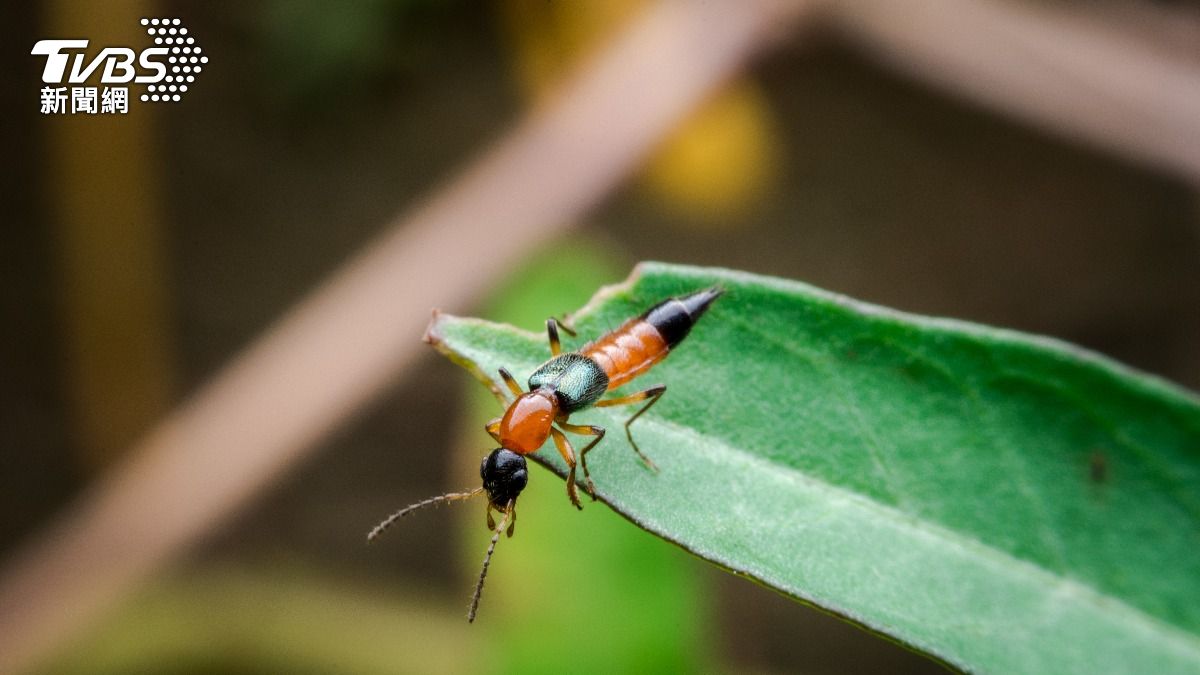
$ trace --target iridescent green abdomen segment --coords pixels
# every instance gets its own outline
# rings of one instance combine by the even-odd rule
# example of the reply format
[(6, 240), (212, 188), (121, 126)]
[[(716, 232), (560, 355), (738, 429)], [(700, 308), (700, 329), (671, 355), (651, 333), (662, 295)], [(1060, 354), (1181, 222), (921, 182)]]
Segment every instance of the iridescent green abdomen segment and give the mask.
[(559, 400), (561, 411), (567, 413), (574, 412), (592, 405), (607, 391), (609, 378), (596, 362), (578, 353), (566, 353), (551, 359), (536, 370), (530, 377), (528, 383), (530, 391), (545, 387), (553, 388)]

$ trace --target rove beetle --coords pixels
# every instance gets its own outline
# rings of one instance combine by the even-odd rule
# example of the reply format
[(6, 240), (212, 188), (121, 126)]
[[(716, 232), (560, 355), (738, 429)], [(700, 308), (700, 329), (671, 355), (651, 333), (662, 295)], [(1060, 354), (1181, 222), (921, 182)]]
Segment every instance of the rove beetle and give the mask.
[[(640, 449), (630, 433), (630, 425), (665, 394), (666, 385), (656, 385), (632, 394), (603, 400), (601, 396), (648, 371), (686, 337), (695, 323), (724, 291), (717, 286), (661, 302), (575, 352), (562, 353), (558, 332), (559, 326), (574, 337), (575, 332), (554, 317), (546, 321), (551, 358), (536, 369), (530, 377), (525, 391), (507, 369), (500, 368), (499, 373), (514, 397), (503, 416), (492, 420), (484, 428), (500, 446), (482, 460), (480, 471), (483, 486), (467, 492), (448, 493), (410, 505), (386, 518), (366, 536), (370, 542), (396, 521), (414, 510), (443, 502), (464, 500), (486, 493), (488, 500), (486, 515), (488, 529), (494, 530), (470, 605), (467, 621), (474, 622), (490, 560), (502, 533), (512, 536), (515, 526), (515, 502), (529, 480), (525, 455), (535, 452), (551, 437), (568, 467), (567, 494), (572, 504), (582, 510), (576, 488), (576, 465), (582, 465), (587, 492), (595, 500), (595, 487), (587, 467), (587, 454), (606, 435), (605, 427), (571, 424), (568, 416), (589, 407), (611, 407), (648, 401), (623, 423), (629, 443), (648, 468), (657, 471), (657, 467)], [(564, 432), (595, 437), (577, 454)], [(492, 510), (502, 513), (498, 525), (493, 518)]]

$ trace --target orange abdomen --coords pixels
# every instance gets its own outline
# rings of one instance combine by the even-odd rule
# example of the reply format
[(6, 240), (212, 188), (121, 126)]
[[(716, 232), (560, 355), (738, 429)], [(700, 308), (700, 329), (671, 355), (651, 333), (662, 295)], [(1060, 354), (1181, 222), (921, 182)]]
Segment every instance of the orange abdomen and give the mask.
[(608, 391), (618, 387), (648, 370), (667, 355), (670, 347), (657, 328), (640, 316), (625, 322), (617, 329), (601, 337), (581, 350), (583, 355), (595, 361), (609, 378)]

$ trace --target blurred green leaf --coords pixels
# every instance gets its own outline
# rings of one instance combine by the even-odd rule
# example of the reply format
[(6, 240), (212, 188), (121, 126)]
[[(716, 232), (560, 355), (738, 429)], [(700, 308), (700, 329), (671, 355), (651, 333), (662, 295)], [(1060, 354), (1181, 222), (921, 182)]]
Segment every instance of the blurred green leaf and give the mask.
[[(711, 651), (704, 643), (709, 614), (700, 589), (702, 570), (683, 553), (628, 526), (620, 517), (603, 507), (578, 511), (569, 505), (562, 485), (538, 468), (522, 497), (516, 536), (501, 543), (492, 565), (477, 624), (489, 645), (473, 672), (535, 674), (645, 672), (712, 672)], [(626, 266), (611, 249), (598, 242), (575, 238), (556, 242), (513, 273), (510, 280), (495, 291), (483, 311), (487, 317), (528, 326), (542, 325), (549, 315), (561, 315), (587, 299), (598, 285), (620, 278)], [(481, 452), (495, 445), (481, 430), (483, 422), (500, 413), (495, 398), (481, 388), (474, 388), (467, 436), (464, 440), (475, 481)], [(463, 556), (468, 575), (475, 576), (488, 536), (479, 505), (464, 510)]]
[(268, 0), (257, 7), (260, 14), (259, 28), (264, 50), (264, 71), (259, 79), (267, 91), (293, 104), (298, 100), (310, 107), (346, 104), (346, 97), (359, 96), (351, 102), (361, 104), (372, 82), (412, 69), (420, 53), (426, 50), (425, 42), (445, 39), (445, 11), (451, 3), (434, 0), (359, 0), (355, 2), (332, 3), (315, 0)]
[[(656, 475), (639, 464), (619, 430), (630, 410), (596, 408), (572, 417), (614, 430), (589, 458), (603, 501), (636, 524), (740, 575), (827, 609), (966, 669), (1001, 672), (1200, 672), (1200, 404), (1194, 396), (1094, 354), (1056, 341), (958, 322), (905, 315), (791, 282), (740, 273), (656, 264), (643, 264), (628, 284), (604, 290), (576, 319), (581, 338), (594, 337), (663, 298), (718, 283), (729, 291), (664, 363), (629, 387), (665, 382), (669, 392), (634, 428), (642, 447), (662, 468)], [(544, 336), (482, 321), (442, 316), (434, 327), (445, 351), (494, 373), (501, 364), (527, 374), (549, 355)], [(552, 448), (544, 448), (535, 459), (564, 476), (564, 467)]]
[(422, 590), (392, 587), (386, 590), (357, 587), (297, 569), (264, 566), (251, 569), (209, 569), (161, 580), (145, 588), (39, 672), (58, 675), (87, 675), (236, 673), (242, 675), (264, 673), (394, 675), (403, 673), (468, 672), (476, 652), (470, 631), (457, 612), (449, 613)]

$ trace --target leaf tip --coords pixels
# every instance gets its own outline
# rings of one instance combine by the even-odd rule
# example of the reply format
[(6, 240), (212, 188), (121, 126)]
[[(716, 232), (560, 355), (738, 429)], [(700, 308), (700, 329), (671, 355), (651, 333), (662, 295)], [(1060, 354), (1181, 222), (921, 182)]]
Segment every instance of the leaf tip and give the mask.
[(443, 314), (439, 308), (433, 308), (431, 319), (422, 338), (423, 342), (435, 346), (440, 345), (444, 340), (441, 328)]

